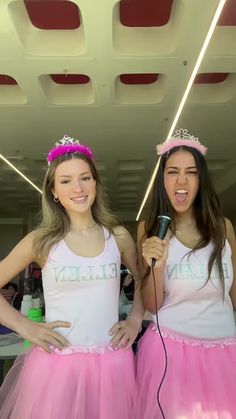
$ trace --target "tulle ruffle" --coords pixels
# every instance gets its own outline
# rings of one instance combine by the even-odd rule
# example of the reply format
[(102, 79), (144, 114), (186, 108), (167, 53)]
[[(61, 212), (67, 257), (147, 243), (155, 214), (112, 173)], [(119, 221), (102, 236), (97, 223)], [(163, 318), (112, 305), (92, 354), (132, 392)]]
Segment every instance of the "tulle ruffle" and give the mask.
[(76, 351), (72, 353), (61, 355), (54, 353), (49, 354), (35, 347), (28, 354), (18, 357), (8, 374), (0, 391), (0, 419), (130, 419), (132, 415), (136, 391), (133, 352), (129, 350), (120, 350), (116, 351), (108, 350), (101, 353), (97, 351), (91, 352)]
[[(236, 419), (236, 339), (224, 339), (212, 341), (194, 339), (179, 335), (167, 330), (162, 330), (162, 335), (166, 346), (168, 359), (167, 372), (160, 394), (160, 402), (166, 419)], [(155, 326), (151, 325), (140, 341), (137, 360), (137, 380), (138, 396), (133, 419), (163, 419), (157, 401), (157, 392), (164, 370), (164, 355), (162, 343)]]

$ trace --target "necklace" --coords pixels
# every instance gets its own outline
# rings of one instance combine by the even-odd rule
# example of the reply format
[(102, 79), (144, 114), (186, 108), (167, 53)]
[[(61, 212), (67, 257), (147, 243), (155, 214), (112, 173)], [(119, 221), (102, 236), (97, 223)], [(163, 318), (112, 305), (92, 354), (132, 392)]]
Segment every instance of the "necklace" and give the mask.
[(176, 235), (181, 236), (185, 233), (186, 233), (186, 230), (188, 233), (188, 229), (192, 227), (192, 226), (196, 226), (196, 222), (194, 220), (193, 222), (185, 226), (185, 230), (183, 231), (184, 230), (180, 231), (182, 230), (176, 230)]

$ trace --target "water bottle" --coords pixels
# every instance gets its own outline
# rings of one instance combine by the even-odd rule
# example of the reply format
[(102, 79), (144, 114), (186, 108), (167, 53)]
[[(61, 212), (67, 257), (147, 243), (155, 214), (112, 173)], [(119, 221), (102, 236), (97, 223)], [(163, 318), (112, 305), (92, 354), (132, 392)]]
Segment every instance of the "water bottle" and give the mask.
[(38, 298), (33, 297), (32, 300), (32, 307), (35, 308), (40, 308), (40, 298), (36, 297)]
[[(28, 316), (27, 316), (31, 321), (36, 322), (42, 322), (42, 313), (41, 308), (37, 307), (39, 308), (30, 308), (28, 312)], [(31, 344), (28, 340), (25, 340), (24, 342), (24, 346), (25, 348), (29, 348)]]
[(32, 306), (32, 295), (29, 295), (27, 294), (23, 296), (23, 299), (21, 305), (21, 313), (26, 316), (28, 316), (28, 313)]

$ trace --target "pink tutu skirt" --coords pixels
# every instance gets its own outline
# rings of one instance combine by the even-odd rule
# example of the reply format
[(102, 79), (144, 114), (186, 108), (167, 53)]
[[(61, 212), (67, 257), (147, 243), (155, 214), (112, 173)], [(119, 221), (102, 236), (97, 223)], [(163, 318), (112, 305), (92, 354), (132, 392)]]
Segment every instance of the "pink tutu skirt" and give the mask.
[[(159, 400), (166, 419), (236, 419), (236, 339), (223, 339), (215, 341), (207, 340), (200, 341), (175, 334), (166, 330), (162, 330), (168, 358), (167, 371), (160, 393)], [(164, 353), (160, 337), (155, 326), (151, 325), (141, 340), (139, 346), (137, 362), (137, 378), (138, 398), (135, 408), (134, 419), (163, 419), (157, 402), (157, 392), (164, 370)]]
[(114, 351), (109, 349), (98, 352), (84, 352), (76, 351), (68, 354), (48, 353), (38, 348), (33, 348), (30, 352), (17, 358), (12, 368), (9, 372), (0, 390), (0, 419), (131, 419), (133, 411), (136, 387), (135, 386), (134, 358), (131, 350), (122, 350)]

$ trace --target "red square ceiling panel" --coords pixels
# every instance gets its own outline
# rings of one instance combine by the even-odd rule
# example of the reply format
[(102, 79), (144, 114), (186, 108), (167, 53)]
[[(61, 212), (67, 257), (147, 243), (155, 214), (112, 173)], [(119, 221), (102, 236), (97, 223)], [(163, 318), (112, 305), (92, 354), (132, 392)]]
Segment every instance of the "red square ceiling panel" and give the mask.
[(228, 76), (228, 73), (201, 73), (197, 75), (194, 81), (194, 83), (199, 84), (216, 84), (225, 81)]
[(156, 27), (165, 25), (169, 22), (173, 1), (174, 0), (120, 0), (120, 21), (122, 25), (130, 27)]
[(24, 0), (25, 5), (30, 19), (32, 24), (36, 27), (40, 29), (49, 30), (70, 30), (78, 28), (80, 25), (80, 13), (78, 8), (76, 4), (69, 1), (63, 0)]
[(158, 79), (159, 74), (149, 73), (145, 73), (147, 74), (124, 74), (120, 75), (120, 81), (124, 84), (132, 85), (145, 84), (150, 84), (155, 83)]
[(17, 81), (13, 78), (7, 75), (0, 75), (0, 85), (16, 85), (17, 83)]
[(75, 84), (86, 84), (90, 82), (90, 78), (88, 76), (81, 74), (51, 74), (51, 78), (55, 83), (60, 84), (68, 85)]
[(220, 26), (235, 26), (236, 24), (236, 0), (227, 0), (225, 4), (218, 22), (219, 27)]

